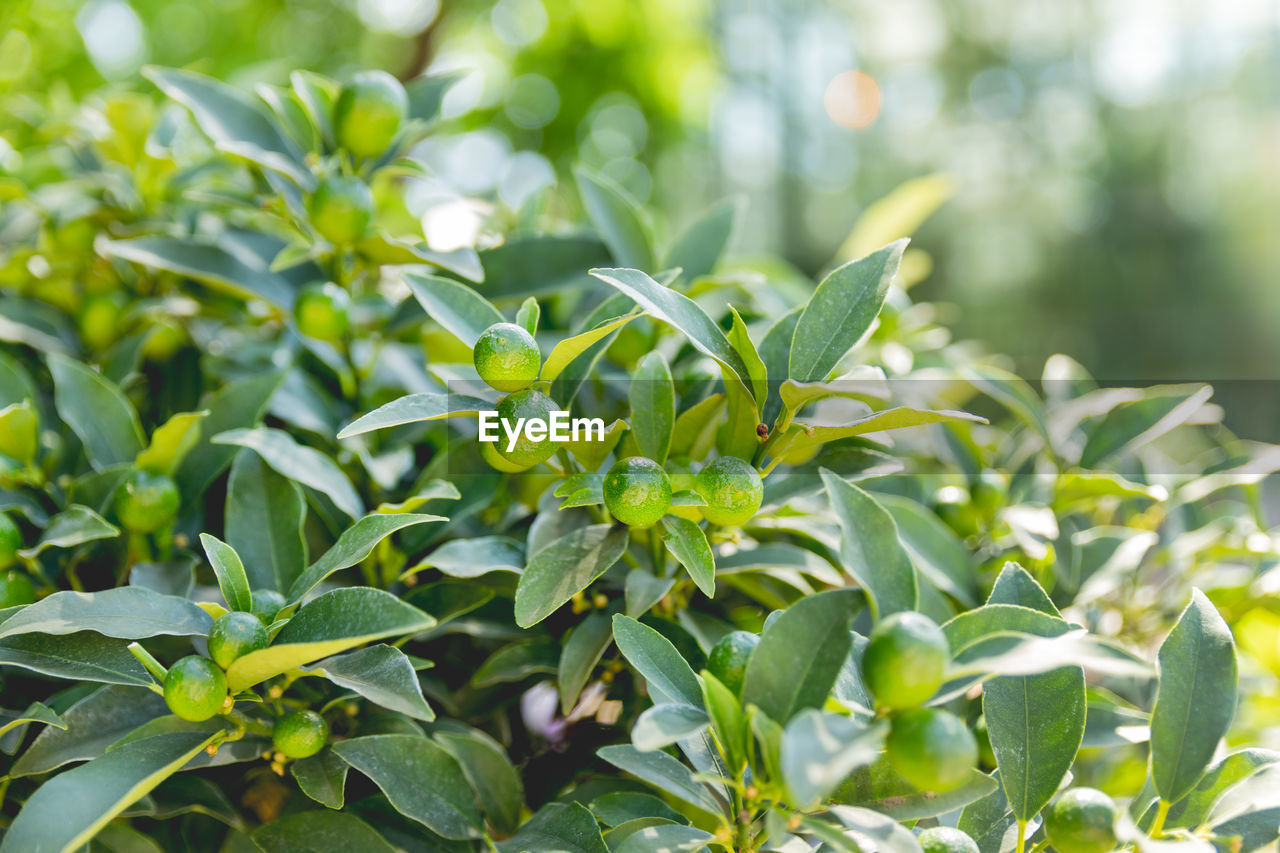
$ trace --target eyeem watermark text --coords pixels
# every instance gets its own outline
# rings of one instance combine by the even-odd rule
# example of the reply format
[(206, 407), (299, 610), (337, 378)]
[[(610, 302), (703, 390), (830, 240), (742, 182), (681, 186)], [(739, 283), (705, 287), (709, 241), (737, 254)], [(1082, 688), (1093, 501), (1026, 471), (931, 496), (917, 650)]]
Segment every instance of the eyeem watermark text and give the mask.
[(549, 439), (555, 442), (604, 441), (606, 427), (602, 418), (571, 418), (568, 411), (552, 411), (549, 418), (519, 418), (514, 421), (500, 417), (496, 410), (483, 410), (478, 413), (479, 441), (499, 444), (505, 437), (507, 452), (513, 452), (517, 442), (522, 436), (529, 441), (540, 442)]

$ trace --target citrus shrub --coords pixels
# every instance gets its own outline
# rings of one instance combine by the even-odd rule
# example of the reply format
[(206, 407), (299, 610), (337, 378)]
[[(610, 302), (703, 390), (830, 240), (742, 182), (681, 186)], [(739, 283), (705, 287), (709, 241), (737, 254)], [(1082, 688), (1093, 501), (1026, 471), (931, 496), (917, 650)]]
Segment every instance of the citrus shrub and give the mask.
[[(343, 84), (303, 72), (250, 94), (191, 72), (147, 69), (170, 104), (106, 93), (66, 132), (34, 131), (8, 165), (0, 264), (0, 500), (1, 850), (395, 850), (604, 853), (680, 850), (1103, 851), (1170, 840), (1201, 850), (1255, 851), (1277, 840), (1276, 754), (1264, 748), (1277, 661), (1276, 555), (1262, 492), (1276, 449), (1234, 438), (1200, 385), (1102, 389), (1072, 360), (1055, 356), (1037, 388), (948, 334), (908, 292), (929, 260), (900, 237), (939, 200), (936, 179), (910, 183), (870, 210), (820, 282), (725, 257), (739, 207), (725, 202), (661, 241), (651, 217), (608, 180), (583, 169), (559, 193), (586, 212), (585, 229), (496, 209), (480, 248), (434, 249), (408, 199), (423, 170), (412, 149), (431, 129), (450, 78), (358, 75)], [(561, 412), (600, 423), (584, 435), (482, 433), (485, 417), (527, 424)]]

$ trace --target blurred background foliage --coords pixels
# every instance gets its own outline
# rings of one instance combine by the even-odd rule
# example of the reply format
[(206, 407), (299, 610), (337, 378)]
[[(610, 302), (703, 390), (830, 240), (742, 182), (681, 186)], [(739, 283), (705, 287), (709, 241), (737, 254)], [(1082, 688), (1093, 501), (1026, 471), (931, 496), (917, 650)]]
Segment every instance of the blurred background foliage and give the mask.
[(1058, 3), (1051, 0), (489, 0), (7, 0), (0, 46), (0, 169), (34, 138), (57, 138), (77, 99), (97, 90), (152, 88), (138, 74), (145, 63), (191, 67), (244, 86), (282, 81), (297, 67), (341, 77), (360, 67), (382, 67), (404, 78), (451, 70), (465, 76), (445, 99), (446, 126), (417, 153), (433, 172), (423, 189), (436, 203), (434, 244), (467, 239), (477, 197), (519, 215), (576, 203), (567, 175), (580, 160), (673, 217), (655, 225), (668, 234), (720, 196), (742, 194), (752, 203), (736, 244), (740, 254), (776, 253), (811, 275), (841, 255), (850, 226), (866, 206), (906, 179), (942, 172), (932, 188), (952, 198), (918, 234), (935, 267), (918, 296), (953, 306), (947, 319), (957, 332), (1010, 355), (1018, 372), (1034, 379), (1051, 352), (1070, 352), (1103, 381), (1214, 379), (1235, 427), (1258, 438), (1278, 436), (1280, 397), (1272, 392), (1280, 350), (1280, 14), (1271, 0), (1147, 0)]

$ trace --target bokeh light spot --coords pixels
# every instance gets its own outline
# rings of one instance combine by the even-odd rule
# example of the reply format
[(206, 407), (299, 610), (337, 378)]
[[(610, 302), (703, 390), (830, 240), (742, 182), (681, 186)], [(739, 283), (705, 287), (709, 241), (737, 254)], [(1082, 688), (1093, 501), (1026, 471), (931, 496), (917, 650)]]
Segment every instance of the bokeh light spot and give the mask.
[(870, 75), (860, 71), (846, 71), (835, 76), (829, 84), (824, 95), (823, 102), (827, 115), (837, 124), (850, 129), (863, 129), (873, 123), (880, 113), (881, 103), (880, 87)]

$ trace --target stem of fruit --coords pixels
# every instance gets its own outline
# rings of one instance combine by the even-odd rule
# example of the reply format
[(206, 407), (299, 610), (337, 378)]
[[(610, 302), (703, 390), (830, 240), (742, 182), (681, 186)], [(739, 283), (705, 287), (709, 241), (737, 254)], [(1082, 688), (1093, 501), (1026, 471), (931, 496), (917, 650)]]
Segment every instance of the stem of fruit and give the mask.
[(1157, 811), (1149, 832), (1149, 836), (1153, 839), (1157, 839), (1162, 837), (1164, 824), (1171, 807), (1171, 803), (1161, 798), (1158, 802)]
[(127, 648), (133, 655), (153, 677), (162, 683), (167, 674), (167, 669), (144, 648), (137, 641), (128, 644)]
[(650, 530), (649, 540), (651, 561), (654, 573), (656, 577), (664, 577), (666, 565), (665, 552), (660, 531), (655, 524)]
[(1026, 840), (1026, 821), (1022, 820), (1018, 820), (1017, 825), (1017, 836), (1015, 849), (1015, 853), (1024, 853)]

